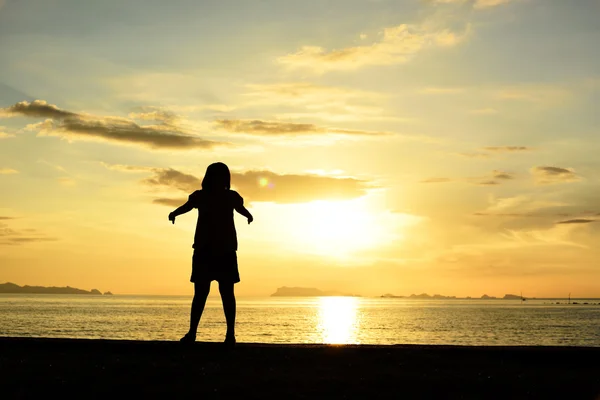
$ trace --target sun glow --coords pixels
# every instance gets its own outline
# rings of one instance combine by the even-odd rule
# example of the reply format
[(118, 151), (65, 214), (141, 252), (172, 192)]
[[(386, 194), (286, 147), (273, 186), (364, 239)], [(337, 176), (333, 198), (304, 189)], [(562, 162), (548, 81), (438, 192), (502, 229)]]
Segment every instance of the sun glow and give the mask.
[[(241, 241), (251, 240), (255, 237), (269, 238), (266, 242), (273, 248), (292, 253), (299, 253), (332, 259), (346, 264), (365, 261), (359, 256), (390, 245), (400, 248), (413, 226), (422, 222), (423, 218), (419, 216), (386, 210), (383, 196), (369, 195), (350, 200), (313, 201), (308, 203), (294, 204), (254, 203), (251, 210), (258, 221), (252, 229), (252, 234)], [(241, 234), (246, 234), (246, 230), (239, 229)]]
[(322, 255), (327, 255), (337, 257), (347, 257), (354, 252), (375, 247), (379, 244), (394, 237), (393, 229), (383, 215), (377, 213), (370, 209), (364, 201), (316, 201), (304, 205), (299, 219), (293, 232), (293, 241), (307, 252)]
[(359, 344), (357, 334), (359, 327), (358, 304), (359, 299), (352, 297), (321, 297), (319, 307), (319, 322), (318, 329), (322, 337), (323, 343), (332, 344)]

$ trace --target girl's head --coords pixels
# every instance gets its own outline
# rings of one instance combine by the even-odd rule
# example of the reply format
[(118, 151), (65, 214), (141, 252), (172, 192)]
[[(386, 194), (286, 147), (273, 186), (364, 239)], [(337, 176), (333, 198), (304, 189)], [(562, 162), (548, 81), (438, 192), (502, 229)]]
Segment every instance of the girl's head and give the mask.
[(231, 178), (230, 171), (226, 164), (221, 162), (217, 162), (212, 164), (208, 166), (207, 170), (202, 182), (202, 190), (229, 190), (231, 185)]

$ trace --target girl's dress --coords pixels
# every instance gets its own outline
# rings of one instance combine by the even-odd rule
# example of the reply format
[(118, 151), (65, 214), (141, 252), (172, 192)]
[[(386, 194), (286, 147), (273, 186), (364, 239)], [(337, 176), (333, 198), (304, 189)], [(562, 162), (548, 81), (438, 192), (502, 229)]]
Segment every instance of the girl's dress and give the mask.
[(192, 264), (191, 282), (214, 281), (229, 283), (236, 283), (240, 282), (237, 259), (237, 237), (234, 222), (234, 209), (243, 205), (243, 198), (234, 190), (197, 190), (189, 196), (189, 201), (198, 211), (198, 219), (194, 238)]

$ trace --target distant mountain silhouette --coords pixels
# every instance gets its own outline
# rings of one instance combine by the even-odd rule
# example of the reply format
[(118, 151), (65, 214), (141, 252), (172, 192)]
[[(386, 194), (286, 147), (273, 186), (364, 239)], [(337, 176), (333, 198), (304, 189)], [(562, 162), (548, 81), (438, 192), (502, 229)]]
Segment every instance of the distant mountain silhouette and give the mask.
[(360, 295), (349, 294), (345, 294), (340, 292), (334, 291), (324, 291), (314, 288), (290, 287), (280, 287), (270, 297), (311, 297), (334, 296), (344, 296), (348, 297), (351, 296), (356, 297)]
[[(31, 286), (26, 285), (22, 287), (13, 283), (7, 282), (9, 283), (0, 284), (0, 293), (11, 293), (34, 294), (73, 294), (96, 295), (103, 295), (99, 290), (95, 289), (88, 291), (67, 286), (68, 287), (53, 287)], [(106, 295), (110, 295), (113, 293), (107, 292)]]
[[(388, 293), (380, 296), (382, 298), (397, 298), (420, 299), (443, 300), (455, 300), (453, 299), (462, 300), (468, 300), (475, 299), (469, 296), (464, 298), (460, 298), (455, 296), (446, 296), (438, 294), (435, 294), (432, 296), (426, 293), (418, 294), (412, 294), (409, 296), (400, 296)], [(521, 296), (510, 294), (506, 294), (501, 300), (520, 300), (523, 298)], [(485, 294), (478, 299), (489, 300), (497, 300), (501, 298), (499, 298)]]
[(406, 298), (406, 296), (399, 296), (388, 293), (385, 294), (379, 297), (384, 298)]

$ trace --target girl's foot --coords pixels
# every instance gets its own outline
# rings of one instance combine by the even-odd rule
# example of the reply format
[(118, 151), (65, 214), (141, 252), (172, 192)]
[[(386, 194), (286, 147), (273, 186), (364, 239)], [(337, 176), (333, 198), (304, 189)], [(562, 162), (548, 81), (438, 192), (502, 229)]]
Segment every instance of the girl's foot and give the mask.
[(233, 347), (234, 345), (235, 347), (236, 341), (235, 336), (231, 335), (226, 335), (226, 337), (224, 343), (225, 345)]
[(190, 343), (191, 343), (195, 342), (196, 338), (196, 337), (195, 333), (194, 335), (188, 332), (185, 336), (180, 339), (181, 342)]

